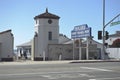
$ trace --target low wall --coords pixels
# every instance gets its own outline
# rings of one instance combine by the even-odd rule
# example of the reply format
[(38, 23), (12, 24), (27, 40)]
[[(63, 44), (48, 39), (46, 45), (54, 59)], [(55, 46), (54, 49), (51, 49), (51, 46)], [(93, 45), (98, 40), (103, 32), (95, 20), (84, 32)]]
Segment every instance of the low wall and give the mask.
[(106, 50), (108, 54), (109, 58), (116, 59), (120, 59), (120, 48), (107, 48)]

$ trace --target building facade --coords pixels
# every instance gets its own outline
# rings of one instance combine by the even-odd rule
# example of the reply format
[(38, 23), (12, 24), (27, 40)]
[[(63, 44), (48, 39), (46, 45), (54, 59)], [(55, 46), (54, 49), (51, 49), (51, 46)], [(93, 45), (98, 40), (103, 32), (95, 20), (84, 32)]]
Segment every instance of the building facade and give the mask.
[[(103, 57), (104, 57), (102, 53), (103, 49), (102, 48), (102, 44), (101, 44), (97, 42), (92, 39), (88, 39), (81, 44), (86, 45), (84, 47), (80, 46), (75, 47), (74, 43), (73, 42), (74, 40), (69, 39), (66, 35), (60, 34), (59, 33), (59, 21), (60, 17), (54, 14), (48, 12), (48, 9), (45, 9), (47, 10), (43, 13), (39, 15), (34, 17), (35, 23), (35, 33), (34, 37), (31, 41), (18, 46), (17, 45), (18, 51), (18, 52), (23, 54), (27, 49), (27, 52), (30, 52), (31, 60), (74, 60), (72, 59), (76, 60), (83, 59), (81, 60), (92, 59), (103, 59)], [(88, 42), (89, 46), (89, 50), (87, 55), (87, 53), (88, 47), (86, 46)], [(80, 47), (81, 49), (81, 56), (80, 53)], [(79, 45), (79, 43), (75, 44), (78, 45)]]
[(114, 34), (109, 35), (108, 41), (107, 39), (105, 42), (108, 43), (109, 47), (117, 47), (117, 45), (115, 46), (114, 42), (118, 42), (119, 45), (120, 41), (119, 38), (120, 40), (120, 31), (116, 31), (116, 33)]
[(48, 57), (48, 44), (58, 44), (59, 40), (59, 19), (60, 17), (54, 14), (48, 12), (48, 9), (46, 9), (46, 12), (37, 16), (34, 17), (35, 23), (35, 34), (36, 32), (34, 39), (33, 38), (32, 51), (32, 56), (35, 56), (31, 59), (34, 60), (40, 60), (42, 59), (44, 55), (43, 54), (45, 53), (46, 60)]
[[(71, 52), (72, 50), (72, 44), (63, 44), (72, 40), (70, 39), (65, 35), (61, 34), (59, 34), (59, 43), (57, 44), (48, 44), (48, 50), (47, 48), (48, 52), (48, 58), (46, 59), (51, 60), (59, 60), (59, 58), (55, 58), (51, 57), (54, 55), (58, 55), (59, 54), (55, 53), (57, 51), (59, 51), (60, 48), (65, 49), (67, 48), (65, 47), (67, 47), (71, 48)], [(30, 41), (29, 41), (25, 43), (21, 44), (17, 46), (17, 53), (18, 59), (24, 59), (25, 58), (24, 54), (26, 53), (27, 59), (33, 58), (34, 55), (32, 53), (33, 49), (32, 51), (33, 46), (32, 48), (33, 42), (33, 40), (32, 40)], [(60, 60), (65, 60), (69, 58), (60, 58), (62, 59)], [(64, 50), (64, 53), (61, 54), (63, 54), (67, 52), (68, 52), (68, 50)], [(35, 35), (34, 40), (38, 40), (35, 38), (37, 38)], [(67, 55), (63, 55), (60, 57), (66, 56), (67, 57)], [(52, 48), (52, 51), (49, 49)], [(54, 53), (53, 54), (50, 52), (54, 52)], [(34, 47), (35, 50), (34, 51), (37, 49), (35, 48)], [(56, 48), (56, 49), (53, 48), (57, 47)], [(61, 53), (61, 52), (57, 52), (60, 53)], [(36, 44), (37, 46), (37, 43)]]
[(7, 30), (7, 31), (0, 32), (0, 61), (13, 61), (14, 52), (13, 52), (14, 38), (12, 32), (11, 34), (11, 30)]
[(30, 41), (17, 46), (17, 54), (16, 52), (18, 59), (26, 59), (24, 58), (29, 59), (31, 59), (31, 46), (32, 40)]
[(106, 47), (106, 52), (107, 52), (110, 59), (120, 59), (120, 31), (116, 31), (116, 33), (114, 34), (109, 35), (109, 39), (107, 41), (106, 39), (106, 43), (108, 44)]

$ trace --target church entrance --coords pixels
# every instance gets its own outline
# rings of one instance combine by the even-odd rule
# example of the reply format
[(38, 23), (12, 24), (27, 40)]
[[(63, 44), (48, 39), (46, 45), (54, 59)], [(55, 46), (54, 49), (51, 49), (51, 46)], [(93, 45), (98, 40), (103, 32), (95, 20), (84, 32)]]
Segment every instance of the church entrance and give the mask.
[(82, 48), (81, 51), (82, 49), (81, 53), (82, 51), (81, 55), (81, 59), (83, 60), (86, 60), (86, 48)]
[(60, 59), (58, 60), (62, 60), (62, 54), (59, 54), (58, 58)]

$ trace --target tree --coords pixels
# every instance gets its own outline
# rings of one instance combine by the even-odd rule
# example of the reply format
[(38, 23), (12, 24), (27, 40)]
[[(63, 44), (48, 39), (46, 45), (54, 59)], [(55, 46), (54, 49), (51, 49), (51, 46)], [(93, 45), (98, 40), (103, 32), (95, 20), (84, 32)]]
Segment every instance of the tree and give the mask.
[(112, 47), (120, 47), (120, 39), (115, 39), (117, 40), (113, 41)]

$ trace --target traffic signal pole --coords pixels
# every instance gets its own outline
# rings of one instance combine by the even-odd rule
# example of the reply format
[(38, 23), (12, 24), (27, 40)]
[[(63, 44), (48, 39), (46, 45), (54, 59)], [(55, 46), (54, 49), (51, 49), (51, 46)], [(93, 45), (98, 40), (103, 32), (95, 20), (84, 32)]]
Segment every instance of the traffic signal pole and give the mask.
[(105, 59), (105, 45), (104, 47), (105, 41), (105, 36), (104, 38), (105, 32), (105, 26), (104, 28), (105, 24), (105, 0), (103, 0), (103, 59)]
[(106, 24), (105, 23), (105, 0), (103, 0), (103, 39), (102, 37), (103, 43), (103, 55), (104, 53), (103, 59), (105, 59), (105, 45), (104, 47), (105, 41), (105, 27), (108, 25), (118, 17), (120, 16), (120, 14), (119, 14), (116, 16)]

